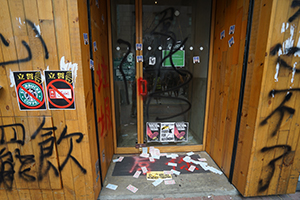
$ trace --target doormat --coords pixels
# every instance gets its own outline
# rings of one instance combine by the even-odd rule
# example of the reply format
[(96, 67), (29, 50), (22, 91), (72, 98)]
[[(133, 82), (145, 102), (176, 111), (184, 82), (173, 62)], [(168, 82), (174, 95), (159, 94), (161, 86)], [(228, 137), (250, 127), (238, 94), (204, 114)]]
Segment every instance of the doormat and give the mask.
[[(136, 171), (138, 170), (142, 171), (141, 167), (146, 167), (148, 171), (160, 171), (169, 170), (173, 169), (181, 172), (181, 174), (194, 173), (209, 173), (209, 171), (206, 171), (202, 169), (203, 168), (198, 165), (196, 165), (192, 163), (188, 163), (183, 160), (183, 158), (187, 155), (180, 155), (175, 159), (167, 158), (164, 156), (160, 157), (160, 159), (155, 159), (155, 161), (150, 163), (149, 158), (145, 158), (137, 156), (129, 157), (123, 157), (125, 158), (121, 161), (123, 162), (116, 162), (115, 165), (112, 175), (113, 176), (133, 176)], [(191, 158), (192, 159), (198, 161), (199, 155), (195, 154), (190, 156)], [(193, 172), (188, 171), (188, 170), (191, 165), (197, 166), (196, 167)], [(168, 166), (169, 162), (173, 163), (177, 163), (177, 167), (173, 166)]]

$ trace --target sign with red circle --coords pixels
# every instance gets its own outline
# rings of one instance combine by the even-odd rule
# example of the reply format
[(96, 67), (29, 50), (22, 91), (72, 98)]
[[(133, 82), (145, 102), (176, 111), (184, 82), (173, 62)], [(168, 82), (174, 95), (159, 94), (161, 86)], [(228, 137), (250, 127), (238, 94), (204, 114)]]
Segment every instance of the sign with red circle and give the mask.
[(46, 108), (44, 93), (41, 76), (41, 72), (39, 71), (23, 71), (21, 72), (13, 72), (15, 83), (16, 88), (16, 93), (18, 100), (20, 110), (45, 110)]
[(45, 71), (46, 86), (48, 105), (49, 110), (54, 109), (59, 109), (63, 110), (70, 109), (75, 109), (75, 99), (72, 75), (72, 71)]

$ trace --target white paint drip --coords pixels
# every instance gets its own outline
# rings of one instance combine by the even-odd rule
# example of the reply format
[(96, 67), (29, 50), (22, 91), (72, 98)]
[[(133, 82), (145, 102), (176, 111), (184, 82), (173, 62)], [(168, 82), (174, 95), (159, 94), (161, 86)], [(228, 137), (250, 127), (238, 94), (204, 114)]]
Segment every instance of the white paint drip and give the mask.
[(73, 63), (69, 62), (70, 63), (65, 63), (65, 58), (63, 55), (60, 61), (60, 70), (71, 70), (72, 72), (73, 84), (74, 82), (73, 86), (75, 89), (75, 84), (77, 75), (78, 65), (77, 63)]
[[(40, 26), (35, 24), (34, 22), (34, 25), (36, 29), (39, 33), (41, 36), (41, 33)], [(38, 35), (34, 36), (37, 37), (38, 37)]]
[(295, 62), (293, 66), (292, 76), (291, 81), (292, 84), (294, 81), (294, 77), (296, 72), (296, 68), (297, 62)]
[(286, 26), (286, 31), (288, 29), (289, 25), (289, 23), (287, 23)]
[(278, 51), (278, 57), (280, 57), (283, 53), (281, 47)]
[(276, 83), (277, 81), (278, 83), (278, 78), (279, 70), (280, 66), (278, 62), (276, 65), (276, 73), (274, 77)]
[(281, 33), (285, 32), (286, 28), (285, 30), (285, 23), (283, 22), (281, 30)]
[[(300, 51), (298, 51), (294, 53), (295, 58), (296, 56), (300, 57)], [(297, 47), (300, 48), (300, 36), (299, 36), (297, 44)]]
[(10, 70), (10, 76), (9, 76), (11, 84), (10, 87), (14, 87), (15, 83), (13, 72)]
[(287, 40), (283, 42), (283, 50), (284, 54), (287, 54), (287, 49), (293, 47), (294, 43), (293, 37), (295, 28), (294, 26), (290, 26), (290, 36)]

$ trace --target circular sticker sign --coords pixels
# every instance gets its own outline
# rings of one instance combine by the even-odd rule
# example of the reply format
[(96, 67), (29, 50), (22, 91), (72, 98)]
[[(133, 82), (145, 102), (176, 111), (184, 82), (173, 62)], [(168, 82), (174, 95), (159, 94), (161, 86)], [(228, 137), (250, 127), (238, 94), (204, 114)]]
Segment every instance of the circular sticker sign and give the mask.
[(45, 100), (43, 92), (43, 89), (41, 85), (32, 80), (25, 80), (21, 82), (20, 82), (17, 87), (17, 93), (20, 104), (26, 108), (31, 109), (37, 109), (44, 105)]

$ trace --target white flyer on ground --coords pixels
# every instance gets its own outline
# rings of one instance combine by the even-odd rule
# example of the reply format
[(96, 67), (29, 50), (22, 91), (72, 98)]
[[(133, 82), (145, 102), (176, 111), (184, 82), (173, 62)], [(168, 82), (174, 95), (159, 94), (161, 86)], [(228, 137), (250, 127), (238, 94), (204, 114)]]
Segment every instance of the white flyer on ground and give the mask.
[(109, 184), (105, 187), (112, 190), (116, 190), (118, 186), (113, 184)]
[(191, 165), (188, 170), (192, 172), (194, 171), (196, 167), (193, 165)]
[(143, 172), (143, 173), (147, 173), (148, 171), (146, 167), (144, 166), (142, 167), (141, 168)]
[(149, 157), (149, 161), (151, 162), (155, 162), (155, 159), (153, 157)]
[(164, 181), (165, 185), (174, 185), (175, 184), (175, 180), (171, 179), (173, 180), (166, 180)]
[(137, 170), (133, 176), (134, 178), (138, 178), (140, 176), (141, 172), (142, 171)]
[(172, 170), (172, 173), (176, 175), (180, 175), (181, 172), (177, 171), (178, 170), (173, 170), (172, 168), (171, 172)]
[(147, 152), (146, 154), (142, 153), (141, 155), (140, 153), (140, 157), (148, 158), (149, 156), (149, 154)]
[(135, 193), (137, 192), (138, 188), (137, 188), (130, 184), (130, 186), (129, 184), (126, 188), (132, 192)]
[(170, 163), (169, 161), (168, 166), (173, 166), (177, 167), (177, 163)]
[(163, 170), (164, 174), (173, 174), (173, 172), (171, 171), (164, 170), (164, 172)]
[(121, 156), (121, 157), (118, 158), (118, 162), (123, 162), (121, 161), (125, 158)]
[(148, 154), (148, 147), (142, 147), (142, 154)]
[(162, 179), (158, 179), (152, 183), (155, 187), (164, 181)]

